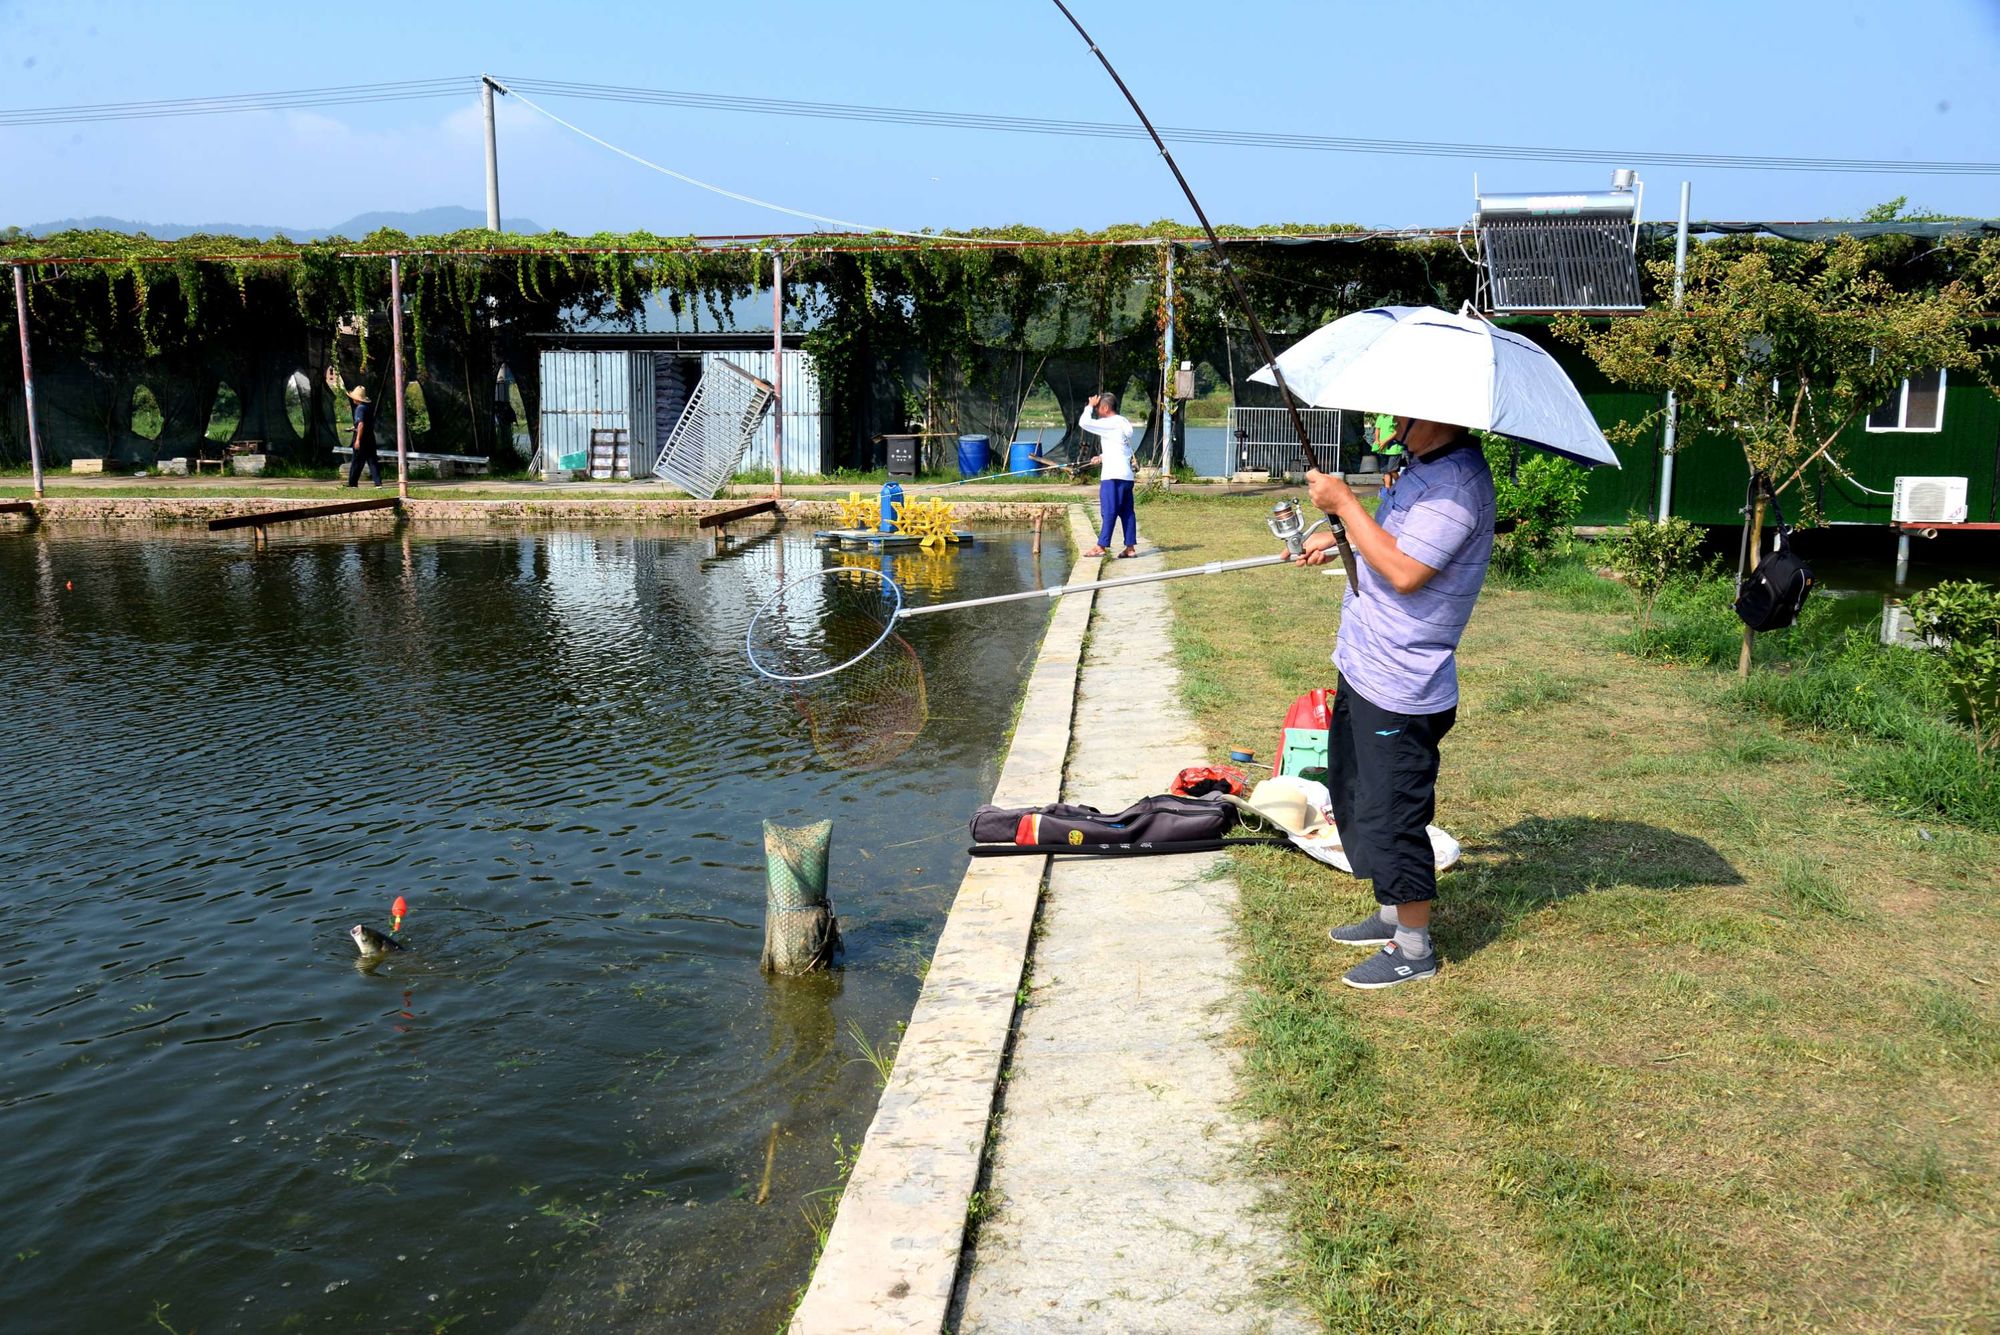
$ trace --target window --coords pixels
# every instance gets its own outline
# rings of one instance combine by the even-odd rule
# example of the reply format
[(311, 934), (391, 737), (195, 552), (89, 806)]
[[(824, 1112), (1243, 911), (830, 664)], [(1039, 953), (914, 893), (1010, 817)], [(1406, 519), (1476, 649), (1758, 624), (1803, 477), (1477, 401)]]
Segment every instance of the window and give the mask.
[(1865, 425), (1868, 432), (1936, 432), (1941, 430), (1945, 395), (1945, 370), (1938, 368), (1905, 379), (1896, 394), (1869, 414)]

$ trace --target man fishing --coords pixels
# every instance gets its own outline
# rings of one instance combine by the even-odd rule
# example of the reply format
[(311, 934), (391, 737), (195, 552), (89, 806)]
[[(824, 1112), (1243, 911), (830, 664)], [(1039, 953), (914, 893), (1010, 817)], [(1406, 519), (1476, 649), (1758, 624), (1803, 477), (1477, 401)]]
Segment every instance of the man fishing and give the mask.
[[(1354, 875), (1372, 880), (1380, 910), (1366, 920), (1330, 929), (1338, 944), (1380, 949), (1342, 977), (1353, 988), (1376, 989), (1434, 977), (1439, 967), (1430, 939), (1431, 908), (1438, 889), (1428, 827), (1433, 817), (1441, 740), (1454, 724), (1458, 697), (1456, 649), (1482, 585), (1491, 556), (1496, 504), (1494, 481), (1477, 440), (1463, 426), (1399, 417), (1395, 427), (1411, 459), (1372, 517), (1340, 476), (1308, 472), (1311, 502), (1343, 523), (1359, 561), (1356, 584), (1345, 591), (1334, 663), (1339, 671), (1332, 715), (1329, 773), (1334, 820)], [(1324, 531), (1308, 539), (1300, 564), (1323, 564), (1335, 539)]]
[(1137, 555), (1137, 524), (1134, 500), (1134, 475), (1131, 448), (1134, 424), (1118, 413), (1119, 401), (1116, 394), (1107, 392), (1090, 396), (1077, 425), (1097, 438), (1099, 453), (1086, 462), (1086, 466), (1101, 465), (1100, 496), (1101, 529), (1096, 546), (1083, 555), (1096, 557), (1105, 555), (1112, 541), (1115, 520), (1123, 525), (1126, 544), (1118, 556), (1128, 559)]

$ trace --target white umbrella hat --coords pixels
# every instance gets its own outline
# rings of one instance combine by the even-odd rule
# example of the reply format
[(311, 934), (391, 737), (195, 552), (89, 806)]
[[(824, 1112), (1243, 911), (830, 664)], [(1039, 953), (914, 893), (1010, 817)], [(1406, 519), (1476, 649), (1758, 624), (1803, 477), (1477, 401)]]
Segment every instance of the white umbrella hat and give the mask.
[[(1455, 314), (1430, 307), (1387, 306), (1357, 312), (1319, 328), (1278, 356), (1277, 365), (1295, 395), (1314, 406), (1383, 413), (1453, 424), (1507, 436), (1587, 466), (1621, 465), (1573, 383), (1552, 356), (1532, 341), (1471, 314)], [(1249, 377), (1256, 382), (1276, 385), (1268, 364)]]

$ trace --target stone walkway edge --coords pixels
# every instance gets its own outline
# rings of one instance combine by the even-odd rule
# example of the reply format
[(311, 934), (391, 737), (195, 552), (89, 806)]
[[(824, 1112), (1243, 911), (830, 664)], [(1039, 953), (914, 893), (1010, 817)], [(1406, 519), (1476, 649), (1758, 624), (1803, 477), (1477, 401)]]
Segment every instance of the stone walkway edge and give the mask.
[[(846, 1186), (821, 1256), (790, 1328), (792, 1335), (942, 1331), (949, 1316), (971, 1199), (982, 1168), (989, 1124), (1048, 863), (1045, 858), (973, 859), (953, 902), (889, 1079)], [(1040, 805), (1060, 795), (1093, 593), (1057, 599), (992, 800), (1001, 806)], [(1068, 506), (1069, 532), (1079, 553), (1096, 541), (1083, 506)], [(1097, 578), (1103, 558), (1080, 558), (1068, 582)]]

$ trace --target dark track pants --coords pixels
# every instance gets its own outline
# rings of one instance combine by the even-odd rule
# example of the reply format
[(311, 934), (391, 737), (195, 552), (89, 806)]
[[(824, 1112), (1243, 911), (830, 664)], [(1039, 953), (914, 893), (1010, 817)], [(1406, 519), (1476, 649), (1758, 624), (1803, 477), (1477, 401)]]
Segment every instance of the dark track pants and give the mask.
[(1134, 499), (1134, 484), (1132, 480), (1105, 479), (1100, 482), (1100, 510), (1103, 519), (1097, 545), (1107, 548), (1111, 546), (1115, 519), (1123, 524), (1126, 546), (1136, 546), (1138, 532)]
[(369, 472), (372, 485), (380, 486), (380, 465), (378, 448), (372, 443), (354, 449), (348, 473), (347, 486), (353, 487), (357, 485), (364, 463)]
[(1332, 713), (1329, 783), (1333, 814), (1345, 851), (1356, 876), (1373, 880), (1377, 901), (1387, 906), (1436, 898), (1435, 858), (1426, 829), (1433, 820), (1440, 742), (1455, 722), (1456, 708), (1425, 715), (1402, 714), (1378, 707), (1342, 681), (1337, 684)]

